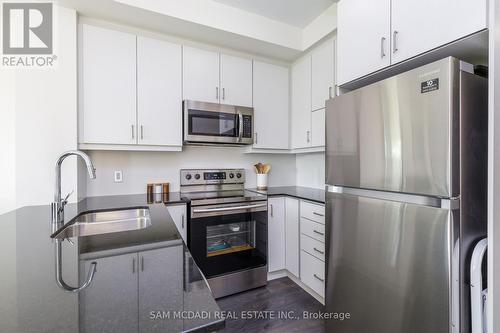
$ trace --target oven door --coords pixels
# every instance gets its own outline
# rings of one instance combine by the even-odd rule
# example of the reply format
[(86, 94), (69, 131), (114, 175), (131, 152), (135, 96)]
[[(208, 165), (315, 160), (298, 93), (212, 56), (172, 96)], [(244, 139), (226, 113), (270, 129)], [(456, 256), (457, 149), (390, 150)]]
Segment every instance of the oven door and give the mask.
[(258, 202), (200, 206), (191, 207), (191, 217), (189, 237), (190, 250), (196, 262), (207, 278), (211, 278), (229, 273), (267, 265), (267, 201), (259, 201)]
[(191, 101), (184, 101), (184, 139), (185, 143), (208, 143), (235, 144), (237, 145), (253, 143), (253, 109), (220, 104)]

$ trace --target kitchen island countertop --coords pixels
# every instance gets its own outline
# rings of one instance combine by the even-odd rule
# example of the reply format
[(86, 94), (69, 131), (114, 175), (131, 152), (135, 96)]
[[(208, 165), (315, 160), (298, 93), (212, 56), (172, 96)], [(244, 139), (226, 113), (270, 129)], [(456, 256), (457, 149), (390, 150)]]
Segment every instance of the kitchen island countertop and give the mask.
[[(83, 268), (86, 261), (104, 256), (107, 261), (114, 256), (113, 251), (132, 254), (153, 249), (174, 248), (175, 258), (171, 258), (176, 264), (166, 268), (169, 279), (158, 279), (159, 286), (151, 286), (156, 290), (175, 290), (178, 296), (176, 300), (169, 303), (169, 297), (160, 297), (162, 303), (144, 310), (137, 309), (138, 327), (143, 323), (148, 327), (155, 327), (167, 332), (211, 332), (224, 328), (224, 320), (206, 282), (181, 238), (167, 209), (167, 205), (185, 203), (178, 193), (171, 193), (165, 202), (155, 203), (148, 202), (145, 194), (91, 197), (74, 204), (67, 204), (65, 211), (65, 222), (71, 221), (78, 215), (88, 211), (146, 207), (150, 209), (151, 225), (145, 229), (73, 238), (73, 244), (63, 241), (62, 270), (63, 279), (71, 286), (80, 285), (79, 275), (85, 277), (87, 272)], [(55, 241), (51, 238), (50, 205), (24, 207), (0, 216), (0, 261), (3, 277), (0, 286), (0, 332), (79, 332), (83, 329), (87, 295), (66, 292), (57, 286), (55, 276)], [(113, 308), (113, 292), (105, 295), (110, 298), (106, 311), (94, 321), (109, 328), (119, 325), (123, 310), (120, 306)], [(116, 288), (112, 272), (110, 280), (103, 279), (104, 263), (98, 263), (94, 284), (103, 290)], [(179, 317), (173, 319), (174, 311)]]

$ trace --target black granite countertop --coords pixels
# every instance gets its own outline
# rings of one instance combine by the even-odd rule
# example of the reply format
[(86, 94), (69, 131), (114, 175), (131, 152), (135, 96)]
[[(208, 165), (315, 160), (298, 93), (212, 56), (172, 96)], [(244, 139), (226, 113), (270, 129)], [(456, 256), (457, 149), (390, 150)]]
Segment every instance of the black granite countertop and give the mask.
[[(81, 213), (89, 211), (138, 207), (146, 207), (150, 209), (151, 226), (140, 230), (119, 232), (110, 234), (72, 238), (73, 244), (63, 241), (62, 274), (66, 284), (77, 286), (85, 279), (89, 262), (97, 262), (97, 268), (93, 282), (87, 289), (79, 293), (67, 293), (56, 284), (55, 271), (55, 241), (51, 238), (50, 205), (25, 207), (0, 216), (0, 266), (3, 272), (0, 287), (0, 332), (52, 332), (111, 331), (136, 332), (140, 330), (150, 332), (209, 332), (221, 329), (224, 325), (220, 310), (212, 296), (207, 284), (182, 240), (167, 209), (168, 204), (185, 203), (178, 193), (171, 193), (163, 202), (155, 203), (148, 202), (146, 195), (132, 195), (89, 197), (76, 204), (67, 204), (65, 211), (65, 221), (69, 222)], [(143, 257), (147, 258), (143, 270), (139, 273), (139, 260)], [(151, 265), (152, 260), (157, 260), (155, 265)]]
[(266, 190), (250, 189), (248, 190), (254, 191), (258, 193), (265, 194), (268, 196), (289, 196), (314, 202), (325, 204), (325, 192), (324, 190), (305, 187), (291, 186), (283, 186), (279, 187), (270, 187)]

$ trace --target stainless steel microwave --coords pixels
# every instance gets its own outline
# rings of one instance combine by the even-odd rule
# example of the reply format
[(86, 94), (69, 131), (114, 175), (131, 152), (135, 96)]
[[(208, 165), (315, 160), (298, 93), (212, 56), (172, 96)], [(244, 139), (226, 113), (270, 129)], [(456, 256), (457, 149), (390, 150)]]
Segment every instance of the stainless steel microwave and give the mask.
[(185, 144), (217, 144), (246, 145), (253, 144), (253, 116), (254, 112), (253, 108), (195, 101), (185, 100), (183, 103), (183, 135)]

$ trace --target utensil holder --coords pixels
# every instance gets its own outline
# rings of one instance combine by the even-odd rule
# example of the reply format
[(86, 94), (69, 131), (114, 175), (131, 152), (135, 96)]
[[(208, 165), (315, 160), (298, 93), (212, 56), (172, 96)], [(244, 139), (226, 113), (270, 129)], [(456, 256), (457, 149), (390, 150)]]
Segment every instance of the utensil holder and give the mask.
[(257, 174), (257, 189), (262, 190), (266, 190), (268, 186), (268, 174)]

